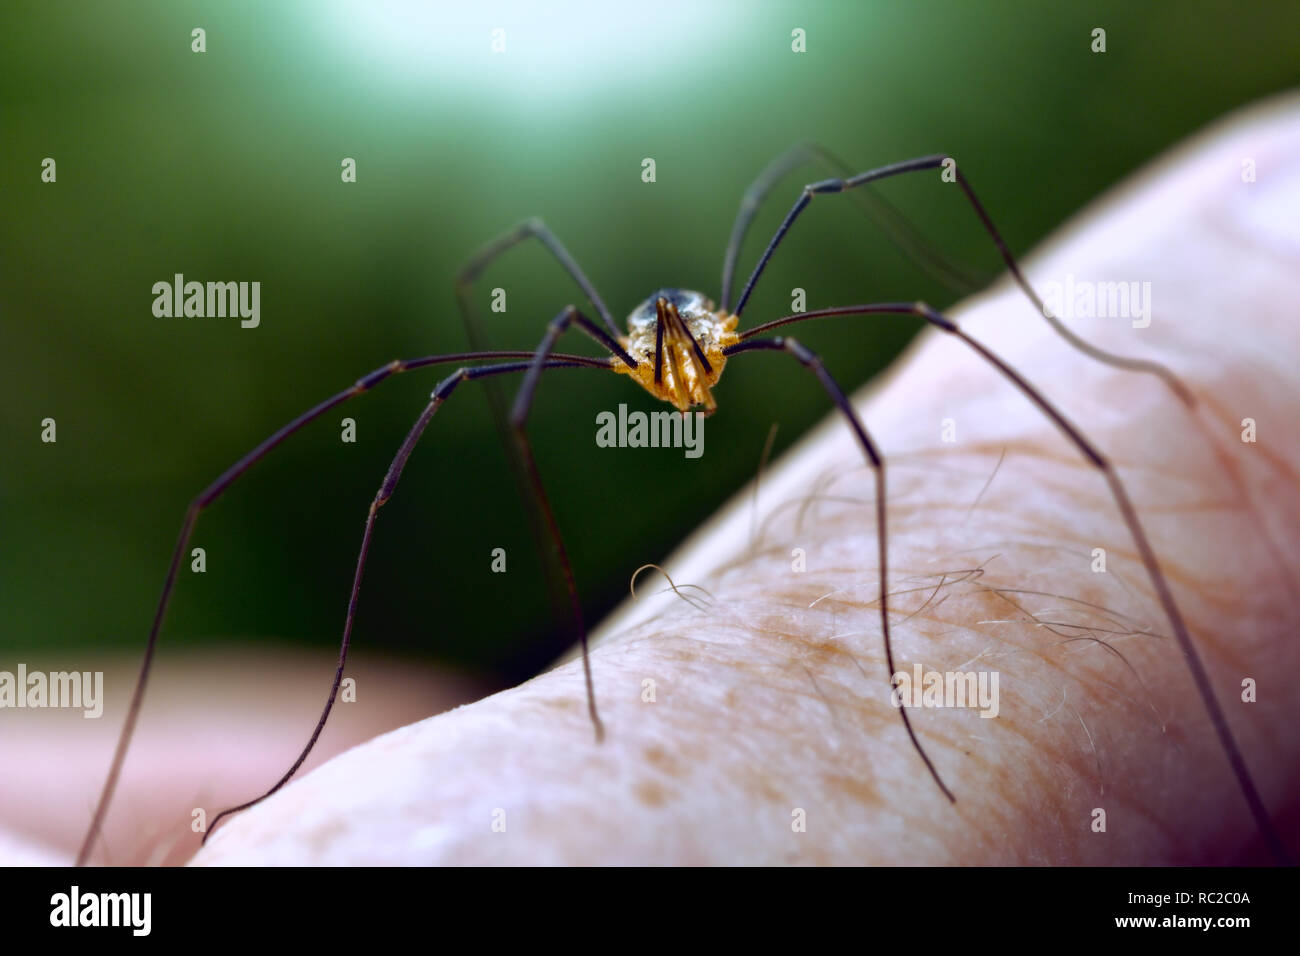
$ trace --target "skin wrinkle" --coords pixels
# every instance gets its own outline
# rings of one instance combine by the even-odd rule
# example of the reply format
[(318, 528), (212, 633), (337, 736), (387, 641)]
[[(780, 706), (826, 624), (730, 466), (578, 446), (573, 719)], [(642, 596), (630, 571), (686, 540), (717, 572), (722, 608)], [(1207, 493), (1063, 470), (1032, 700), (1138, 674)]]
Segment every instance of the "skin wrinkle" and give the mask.
[[(1084, 601), (1078, 598), (1021, 588), (1012, 588), (1002, 587), (994, 590), (1014, 607), (1022, 610), (1020, 605), (1005, 596), (1012, 593), (1038, 597), (1045, 597), (1070, 602), (1059, 610), (1067, 612), (1074, 611), (1100, 614), (1118, 625), (1124, 622), (1120, 619), (1127, 616), (1092, 602)], [(1129, 633), (1166, 638), (1169, 636), (1142, 628), (1129, 627)]]
[[(1279, 532), (1264, 516), (1259, 493), (1244, 477), (1241, 466), (1228, 455), (1220, 454), (1220, 463), (1231, 473), (1234, 486), (1245, 489), (1243, 496), (1249, 505), (1251, 518), (1257, 533), (1263, 537), (1275, 562), (1287, 577), (1293, 590), (1299, 589), (1297, 577), (1298, 571), (1295, 559), (1289, 555), (1277, 537)], [(1300, 482), (1300, 471), (1290, 466), (1283, 459), (1266, 448), (1260, 448), (1260, 455), (1278, 474), (1285, 486), (1293, 487)], [(1239, 420), (1233, 422), (1222, 407), (1215, 403), (1212, 395), (1203, 402), (1213, 411), (1215, 418), (1226, 428), (1240, 428)]]
[[(1112, 652), (1117, 655), (1126, 668), (1128, 672), (1137, 682), (1146, 699), (1146, 707), (1151, 710), (1156, 710), (1150, 699), (1150, 694), (1141, 676), (1126, 657), (1106, 641), (1093, 637), (1082, 637), (1080, 638), (1068, 638), (1058, 643), (1058, 646), (1076, 642), (1089, 642)], [(1131, 703), (1137, 703), (1136, 699), (1122, 690), (1118, 685), (1108, 682), (1104, 682), (1104, 686), (1122, 699)], [(1155, 726), (1162, 726), (1158, 712), (1154, 712)]]
[[(1119, 613), (1112, 607), (1107, 607), (1099, 603), (1085, 600), (1078, 595), (1069, 596), (1022, 587), (1004, 587), (999, 589), (1003, 594), (1014, 593), (1044, 597), (1067, 601), (1078, 606), (1111, 614)], [(1054, 544), (1030, 541), (1019, 543), (1020, 550), (1027, 552), (1041, 549), (1057, 553), (1067, 553), (1078, 559), (1091, 558), (1090, 554), (1069, 551)], [(1125, 597), (1132, 602), (1138, 602), (1148, 599), (1134, 590), (1123, 573), (1108, 568), (1107, 574), (1124, 593)], [(1161, 637), (1169, 636), (1153, 630), (1147, 622), (1135, 630)], [(1016, 547), (1016, 542), (997, 542), (995, 546), (1002, 547)], [(1123, 615), (1130, 620), (1137, 620), (1131, 616)]]
[[(1125, 692), (1120, 684), (1102, 673), (1102, 667), (1097, 667), (1087, 675), (1096, 688), (1096, 696), (1103, 697), (1105, 691), (1110, 691), (1113, 696), (1107, 702), (1110, 707), (1116, 703), (1116, 698), (1141, 710), (1152, 727), (1163, 731), (1164, 722), (1159, 719), (1158, 712), (1151, 698), (1151, 694), (1137, 669), (1126, 659), (1122, 659), (1126, 672), (1138, 685), (1143, 697), (1142, 701)], [(1059, 668), (1063, 675), (1073, 673), (1062, 664)], [(1151, 711), (1156, 711), (1154, 718)], [(1078, 662), (1072, 662), (1076, 667)]]
[[(1064, 676), (1070, 673), (1066, 666), (1064, 655), (1060, 655), (1058, 660), (1048, 653), (1048, 647), (1037, 650), (1032, 647), (1024, 649), (1032, 653), (1036, 653), (1045, 664), (1052, 667)], [(1118, 693), (1116, 685), (1104, 679), (1100, 673), (1101, 668), (1095, 668), (1089, 676), (1097, 685)], [(1140, 677), (1132, 664), (1122, 655), (1118, 655), (1128, 672), (1141, 683)], [(987, 594), (1005, 599), (994, 587), (984, 587), (983, 592)], [(1037, 620), (1036, 616), (1017, 606), (1029, 620)], [(1052, 643), (1052, 648), (1062, 647), (1067, 641)], [(1077, 658), (1071, 662), (1072, 666), (1079, 666)], [(964, 669), (965, 665), (960, 665), (955, 669)], [(1092, 639), (1068, 639), (1072, 640), (1094, 640)], [(1124, 699), (1130, 699), (1126, 694)], [(1145, 685), (1141, 688), (1145, 691)]]
[[(1125, 666), (1128, 672), (1141, 683), (1141, 679), (1136, 669), (1125, 656), (1106, 641), (1093, 637), (1072, 637), (1065, 635), (1063, 640), (1054, 642), (1054, 646), (1060, 647), (1074, 642), (1085, 641), (1105, 648), (1115, 655)], [(1039, 627), (1043, 625), (1042, 619), (1015, 602), (1011, 601), (996, 587), (981, 584), (980, 592), (998, 597), (1007, 602), (1024, 615), (1026, 620), (1035, 622)], [(1139, 636), (1138, 632), (1130, 630), (1122, 632), (1114, 631), (1113, 633), (1129, 636)], [(1089, 625), (1077, 624), (1065, 625), (1077, 628), (1087, 628)], [(970, 614), (967, 619), (972, 619), (978, 615)], [(1060, 633), (1051, 628), (1047, 628), (1054, 633)], [(988, 622), (980, 621), (981, 625)], [(1144, 691), (1146, 685), (1142, 685)]]

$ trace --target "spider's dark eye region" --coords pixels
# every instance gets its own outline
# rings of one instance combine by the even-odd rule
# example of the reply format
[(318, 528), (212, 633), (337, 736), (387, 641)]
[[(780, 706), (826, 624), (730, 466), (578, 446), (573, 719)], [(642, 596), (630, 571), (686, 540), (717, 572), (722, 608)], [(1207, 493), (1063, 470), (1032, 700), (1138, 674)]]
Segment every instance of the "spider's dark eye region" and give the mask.
[(696, 291), (671, 288), (662, 288), (657, 290), (639, 304), (628, 317), (629, 329), (653, 324), (656, 319), (656, 302), (660, 297), (673, 306), (684, 316), (713, 311), (713, 304), (704, 294)]
[(701, 294), (693, 291), (669, 288), (661, 288), (651, 295), (647, 301), (653, 305), (654, 301), (661, 297), (669, 303), (674, 305), (681, 311), (685, 311), (692, 302), (701, 298)]

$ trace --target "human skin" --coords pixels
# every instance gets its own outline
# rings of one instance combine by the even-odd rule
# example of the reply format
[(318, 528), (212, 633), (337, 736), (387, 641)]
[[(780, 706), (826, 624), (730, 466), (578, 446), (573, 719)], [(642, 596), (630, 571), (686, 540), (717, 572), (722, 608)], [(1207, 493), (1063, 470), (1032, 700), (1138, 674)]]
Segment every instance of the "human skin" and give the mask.
[[(187, 651), (171, 646), (161, 653), (110, 813), (89, 860), (94, 865), (182, 864), (194, 854), (200, 836), (192, 830), (194, 808), (203, 808), (208, 816), (264, 792), (297, 753), (316, 718), (329, 678), (329, 662), (303, 648), (226, 645), (219, 650)], [(103, 671), (103, 714), (89, 720), (76, 708), (4, 710), (0, 716), (0, 865), (68, 865), (73, 861), (100, 793), (139, 667), (138, 656), (92, 659), (78, 653), (59, 657), (23, 656), (30, 671)], [(426, 715), (482, 696), (485, 688), (475, 682), (405, 660), (389, 659), (364, 647), (348, 666), (361, 701), (382, 700), (382, 706), (339, 706), (305, 766), (305, 772), (349, 748)], [(16, 663), (7, 661), (0, 668), (12, 671)]]
[[(1265, 861), (1258, 832), (1104, 477), (999, 373), (953, 337), (927, 331), (883, 380), (853, 398), (888, 462), (889, 603), (896, 668), (998, 673), (998, 716), (963, 707), (908, 710), (921, 743), (956, 800), (950, 803), (922, 763), (891, 704), (880, 622), (873, 477), (841, 416), (830, 417), (664, 563), (696, 605), (640, 579), (639, 597), (599, 628), (590, 658), (606, 739), (595, 742), (576, 658), (519, 687), (381, 736), (332, 760), (217, 830), (194, 864), (1169, 864)], [(1297, 433), (1300, 275), (1300, 99), (1265, 104), (1202, 135), (1079, 215), (1025, 263), (1036, 288), (1065, 279), (1151, 282), (1151, 325), (1136, 329), (1127, 318), (1066, 320), (1099, 348), (1165, 363), (1192, 389), (1198, 405), (1189, 411), (1159, 379), (1093, 362), (1058, 337), (1008, 282), (950, 312), (963, 329), (1023, 373), (1117, 465), (1259, 790), (1292, 852), (1297, 845), (1298, 735), (1300, 516)], [(791, 387), (819, 387), (787, 355), (742, 358), (787, 372)], [(710, 427), (726, 427), (726, 377), (717, 392), (722, 409)], [(1241, 441), (1245, 418), (1256, 422), (1257, 441)], [(1244, 159), (1255, 161), (1256, 182), (1242, 182)], [(825, 322), (907, 321), (878, 315)], [(1254, 680), (1256, 700), (1243, 702), (1243, 680)]]

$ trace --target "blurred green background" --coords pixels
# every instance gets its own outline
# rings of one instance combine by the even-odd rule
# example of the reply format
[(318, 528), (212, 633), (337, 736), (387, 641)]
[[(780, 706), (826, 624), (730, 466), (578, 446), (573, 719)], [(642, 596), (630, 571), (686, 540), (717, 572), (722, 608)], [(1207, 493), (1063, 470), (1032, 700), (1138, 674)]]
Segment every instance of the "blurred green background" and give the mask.
[[(185, 504), (218, 473), (284, 421), (388, 360), (466, 348), (451, 281), (460, 263), (483, 243), (527, 216), (542, 215), (570, 247), (619, 319), (659, 285), (698, 288), (717, 298), (722, 253), (741, 192), (771, 157), (801, 138), (820, 141), (861, 169), (936, 151), (957, 156), (1014, 249), (1023, 254), (1107, 186), (1221, 113), (1300, 80), (1300, 7), (1294, 3), (790, 3), (512, 4), (152, 2), (120, 5), (6, 3), (0, 17), (0, 312), (3, 371), (0, 435), (0, 662), (34, 649), (141, 649)], [(439, 413), (378, 524), (355, 637), (359, 647), (426, 655), (507, 684), (529, 676), (559, 652), (532, 543), (481, 388), (469, 384)], [(365, 511), (394, 453), (442, 371), (403, 375), (310, 428), (256, 468), (201, 519), (193, 544), (207, 549), (207, 574), (182, 573), (162, 647), (233, 639), (318, 644), (325, 669), (338, 639)], [(568, 370), (543, 378), (532, 432), (592, 623), (624, 596), (632, 569), (659, 559), (753, 474), (770, 424), (779, 420), (778, 453), (828, 411), (826, 396), (792, 362), (751, 355), (728, 366), (700, 460), (670, 449), (599, 449), (593, 441), (598, 410), (654, 406), (622, 377)], [(809, 308), (880, 299), (955, 299), (896, 250), (847, 199), (820, 200), (791, 234), (746, 312), (750, 324), (788, 312), (792, 287), (806, 288)], [(548, 320), (576, 291), (535, 242), (489, 271), (477, 299), (505, 287), (509, 312), (486, 315), (496, 346), (533, 348)], [(880, 188), (953, 257), (996, 275), (997, 257), (959, 196), (926, 174)], [(192, 279), (261, 281), (261, 327), (245, 331), (234, 319), (154, 318), (152, 284), (180, 272)], [(848, 387), (867, 381), (917, 330), (913, 323), (845, 320), (800, 331)], [(803, 182), (829, 175), (816, 168), (790, 177), (759, 217), (738, 270), (743, 278)], [(507, 548), (509, 573), (490, 573), (490, 551)], [(340, 442), (342, 416), (357, 418), (358, 442)], [(43, 418), (58, 420), (57, 445), (39, 441)], [(341, 158), (357, 159), (358, 182), (340, 182)], [(42, 158), (57, 159), (57, 184), (40, 182)], [(1107, 29), (1107, 53), (1090, 52), (1091, 29)], [(657, 183), (641, 182), (642, 158), (657, 160)], [(207, 53), (191, 53), (192, 28), (205, 28)], [(791, 52), (793, 28), (806, 30), (807, 53)], [(506, 53), (489, 49), (494, 27), (506, 29)], [(577, 335), (564, 348), (595, 351)]]

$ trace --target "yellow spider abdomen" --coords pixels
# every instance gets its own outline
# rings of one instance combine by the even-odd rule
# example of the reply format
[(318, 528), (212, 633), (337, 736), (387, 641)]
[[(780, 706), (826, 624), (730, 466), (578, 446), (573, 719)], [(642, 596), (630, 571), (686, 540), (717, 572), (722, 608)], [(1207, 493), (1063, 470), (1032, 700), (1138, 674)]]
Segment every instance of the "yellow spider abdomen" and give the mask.
[(620, 344), (638, 363), (635, 369), (616, 361), (612, 367), (628, 375), (655, 397), (671, 404), (684, 413), (697, 404), (709, 415), (717, 408), (711, 390), (718, 380), (726, 361), (724, 349), (740, 340), (735, 331), (738, 321), (735, 316), (715, 311), (714, 304), (701, 293), (686, 290), (662, 289), (641, 303), (628, 318), (629, 335), (621, 337)]

